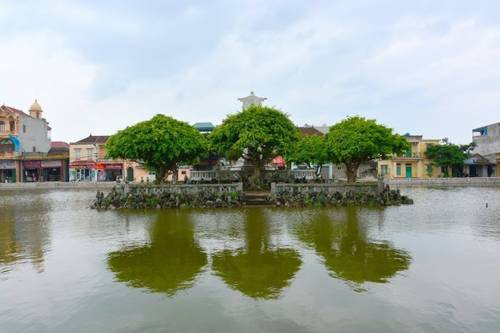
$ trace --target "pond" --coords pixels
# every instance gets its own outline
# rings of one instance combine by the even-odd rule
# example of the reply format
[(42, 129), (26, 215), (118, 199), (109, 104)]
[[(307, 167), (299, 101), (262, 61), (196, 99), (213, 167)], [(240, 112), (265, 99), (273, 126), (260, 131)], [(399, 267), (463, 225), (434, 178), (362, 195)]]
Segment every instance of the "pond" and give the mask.
[(207, 210), (96, 211), (87, 209), (95, 194), (91, 191), (34, 191), (0, 192), (0, 327), (2, 332), (341, 332), (499, 332), (500, 326), (500, 189), (484, 188), (419, 189), (402, 190), (416, 201), (414, 205), (381, 209), (369, 208), (293, 209), (259, 208)]

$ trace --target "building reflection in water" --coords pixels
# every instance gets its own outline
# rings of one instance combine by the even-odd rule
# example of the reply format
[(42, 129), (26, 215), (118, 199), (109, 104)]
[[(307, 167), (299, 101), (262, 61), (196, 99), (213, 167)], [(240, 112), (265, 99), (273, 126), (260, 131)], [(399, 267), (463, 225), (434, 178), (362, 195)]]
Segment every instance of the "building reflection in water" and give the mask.
[(300, 240), (315, 250), (323, 259), (324, 264), (333, 277), (347, 281), (357, 291), (364, 291), (363, 284), (366, 282), (385, 283), (397, 273), (408, 269), (411, 261), (411, 256), (405, 250), (395, 249), (389, 242), (379, 241), (375, 242), (368, 239), (365, 231), (360, 225), (358, 217), (358, 211), (356, 207), (345, 208), (345, 217), (337, 221), (331, 218), (328, 211), (323, 211), (313, 214), (310, 221), (303, 221), (297, 224), (295, 231)]
[(128, 248), (108, 254), (108, 263), (110, 270), (114, 272), (117, 280), (125, 282), (131, 286), (141, 288), (146, 288), (154, 292), (161, 292), (171, 296), (180, 290), (190, 288), (199, 274), (207, 263), (207, 256), (195, 239), (193, 225), (188, 211), (178, 210), (166, 210), (159, 213), (152, 226), (150, 240), (150, 244)]
[(39, 274), (44, 271), (44, 255), (48, 250), (50, 239), (47, 213), (50, 207), (49, 203), (41, 199), (37, 199), (25, 204), (27, 206), (22, 208), (12, 205), (6, 199), (4, 205), (0, 206), (0, 273), (4, 273), (8, 272), (16, 265), (26, 262), (30, 262)]
[(260, 209), (248, 209), (244, 211), (245, 221), (244, 225), (245, 247), (235, 250), (225, 250), (215, 253), (212, 257), (212, 267), (215, 274), (222, 278), (226, 284), (232, 288), (241, 292), (246, 295), (254, 298), (271, 299), (279, 297), (283, 288), (287, 287), (301, 265), (301, 261), (299, 253), (293, 249), (270, 245), (269, 236), (269, 222), (266, 218), (264, 210)]

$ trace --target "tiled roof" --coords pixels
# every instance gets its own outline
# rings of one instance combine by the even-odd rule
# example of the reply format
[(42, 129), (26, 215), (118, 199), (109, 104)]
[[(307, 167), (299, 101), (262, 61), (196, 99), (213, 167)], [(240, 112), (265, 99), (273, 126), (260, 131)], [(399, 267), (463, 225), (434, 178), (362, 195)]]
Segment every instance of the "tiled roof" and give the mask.
[(53, 147), (49, 150), (48, 155), (64, 155), (68, 154), (69, 156), (69, 148), (65, 147)]
[(99, 136), (89, 135), (89, 136), (76, 142), (71, 143), (74, 144), (105, 144), (110, 136)]
[(200, 122), (193, 124), (193, 127), (199, 130), (200, 131), (211, 131), (216, 127), (210, 122)]
[(306, 136), (315, 135), (322, 135), (324, 134), (315, 128), (313, 127), (298, 127), (299, 130), (301, 134)]
[(30, 117), (29, 114), (27, 114), (24, 112), (20, 110), (9, 106), (4, 105), (3, 104), (0, 108), (6, 112), (14, 113), (17, 114), (25, 116)]
[(54, 148), (69, 148), (69, 144), (65, 142), (61, 141), (52, 141), (51, 143), (51, 147)]

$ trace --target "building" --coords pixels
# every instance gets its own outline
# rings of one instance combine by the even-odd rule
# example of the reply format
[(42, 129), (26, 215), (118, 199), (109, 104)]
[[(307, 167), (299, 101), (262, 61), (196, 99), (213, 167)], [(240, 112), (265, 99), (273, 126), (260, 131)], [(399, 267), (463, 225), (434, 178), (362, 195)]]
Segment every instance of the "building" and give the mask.
[(466, 161), (466, 167), (470, 176), (477, 176), (488, 177), (495, 176), (500, 177), (500, 166), (498, 157), (500, 153), (500, 122), (497, 123), (477, 128), (472, 130), (472, 140), (475, 145), (473, 152), (475, 157)]
[(108, 181), (125, 180), (133, 182), (147, 181), (151, 182), (155, 180), (155, 175), (145, 168), (144, 164), (136, 161), (110, 159), (106, 157), (106, 150), (105, 145), (109, 137), (105, 135), (97, 136), (90, 134), (89, 136), (76, 142), (70, 144), (70, 162), (69, 177), (70, 181)]
[(210, 122), (200, 122), (193, 124), (193, 127), (197, 129), (201, 134), (208, 134), (212, 132), (215, 128), (215, 126)]
[(67, 159), (67, 155), (56, 153), (49, 153), (52, 148), (50, 138), (50, 128), (49, 124), (43, 116), (43, 110), (39, 103), (35, 100), (31, 106), (28, 114), (18, 109), (4, 105), (0, 106), (0, 182), (25, 182), (58, 181), (64, 180), (64, 169)]
[(139, 162), (126, 160), (124, 163), (124, 168), (126, 176), (126, 180), (130, 182), (154, 182), (156, 178), (155, 179), (155, 174), (147, 169), (144, 164)]
[(394, 156), (390, 159), (378, 161), (377, 166), (378, 175), (388, 178), (430, 178), (444, 176), (441, 168), (434, 166), (430, 160), (426, 158), (425, 153), (429, 145), (441, 144), (441, 140), (437, 139), (424, 139), (422, 135), (416, 135), (404, 134), (405, 137), (411, 145), (411, 149), (398, 156)]
[(70, 181), (114, 181), (124, 178), (124, 163), (120, 160), (107, 159), (106, 156), (105, 144), (110, 136), (99, 136), (89, 135), (89, 136), (76, 142), (70, 144)]

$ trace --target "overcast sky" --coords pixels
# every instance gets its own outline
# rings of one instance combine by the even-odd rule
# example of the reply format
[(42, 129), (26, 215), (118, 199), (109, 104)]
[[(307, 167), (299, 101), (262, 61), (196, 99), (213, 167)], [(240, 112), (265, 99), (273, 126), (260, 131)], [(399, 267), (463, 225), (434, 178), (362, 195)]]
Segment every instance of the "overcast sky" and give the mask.
[(118, 129), (161, 113), (189, 122), (210, 121), (217, 124), (228, 114), (241, 109), (237, 98), (245, 96), (251, 91), (268, 98), (267, 103), (288, 113), (296, 124), (332, 124), (349, 115), (360, 115), (375, 119), (401, 133), (421, 134), (430, 138), (449, 137), (452, 142), (465, 143), (471, 141), (471, 128), (500, 121), (500, 1), (462, 0), (397, 0), (295, 1), (291, 0), (255, 1), (126, 1), (30, 1), (0, 0), (0, 103), (27, 110), (34, 99), (38, 99), (52, 128), (52, 139), (74, 141), (90, 134), (112, 134)]

